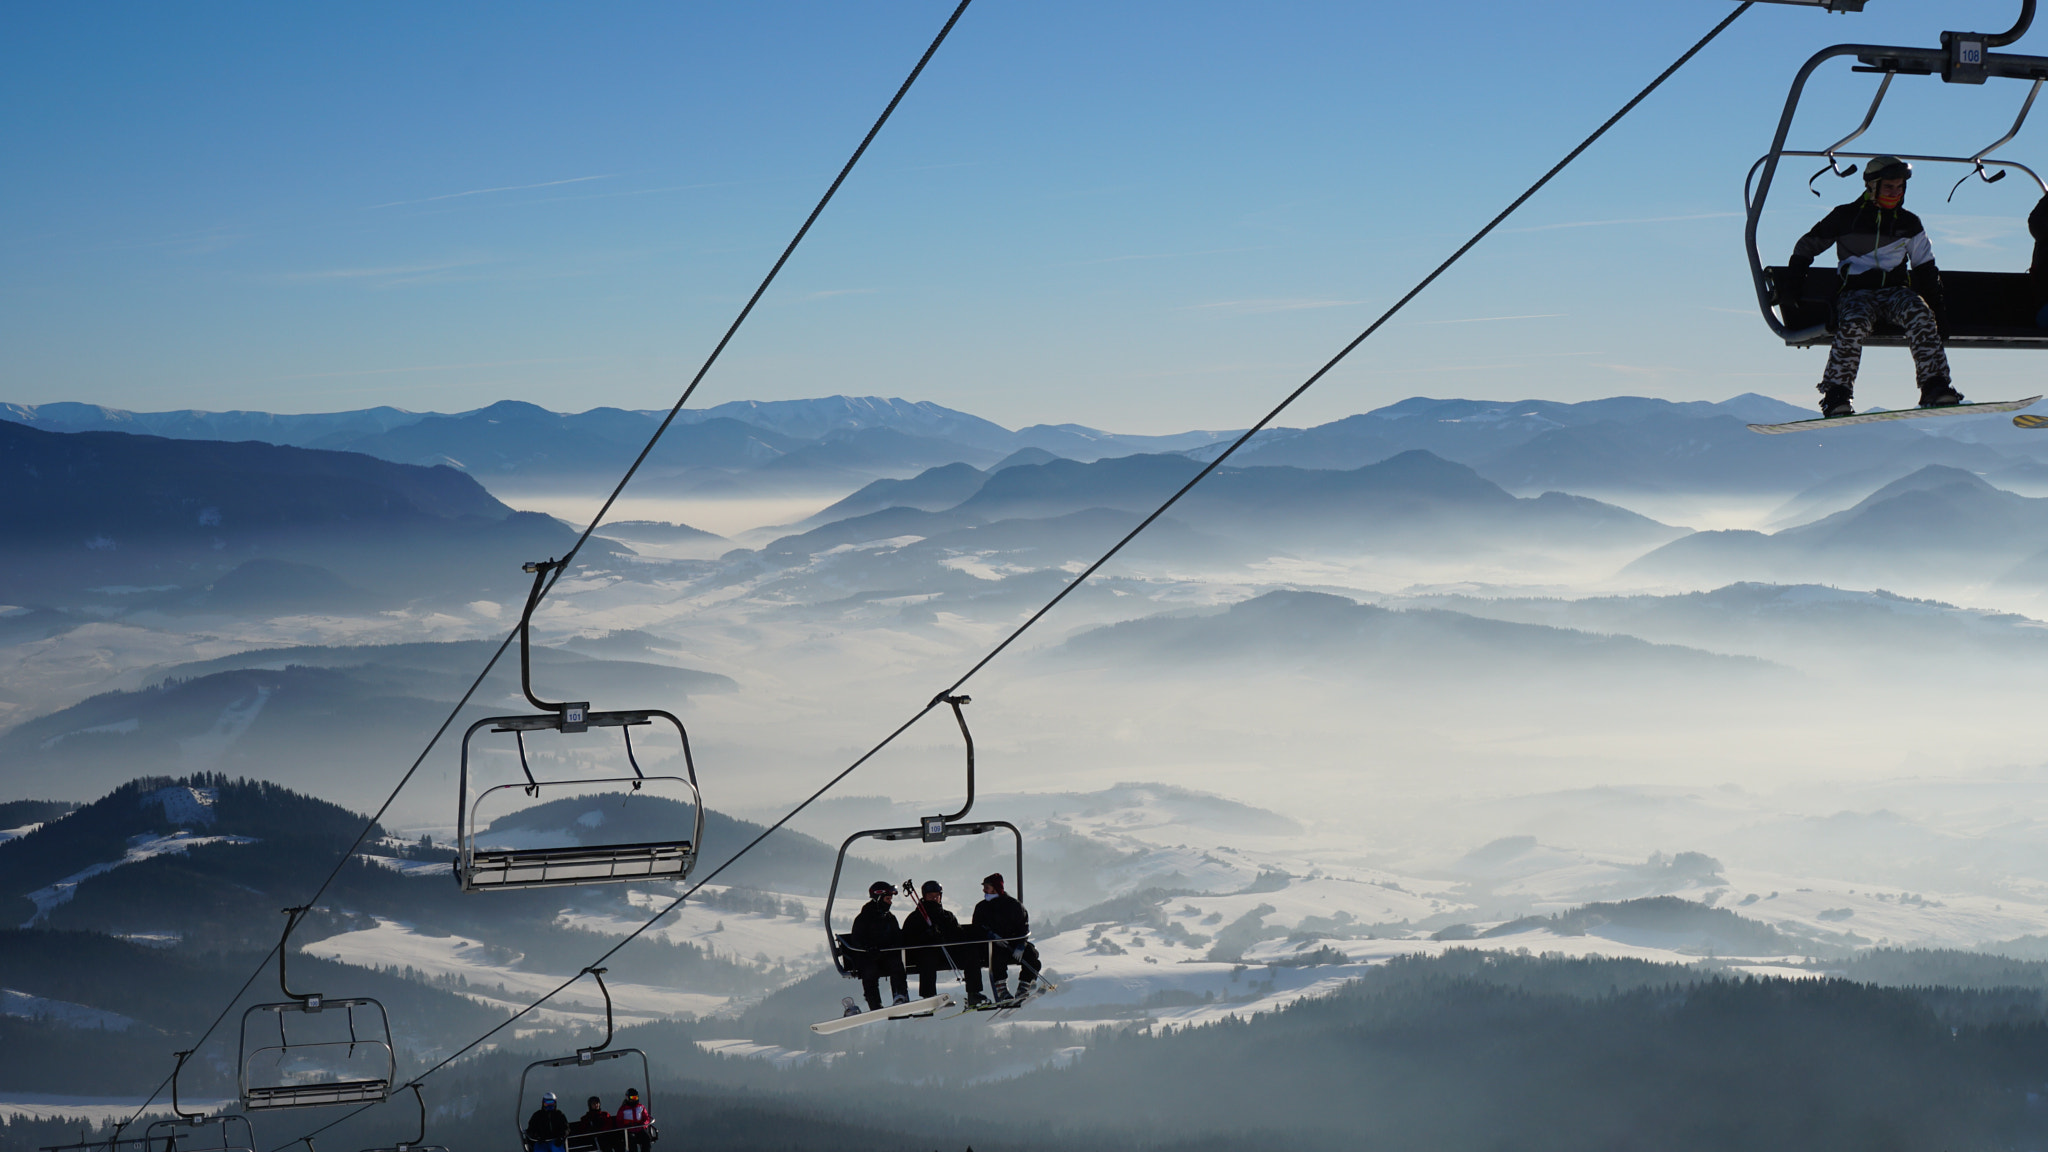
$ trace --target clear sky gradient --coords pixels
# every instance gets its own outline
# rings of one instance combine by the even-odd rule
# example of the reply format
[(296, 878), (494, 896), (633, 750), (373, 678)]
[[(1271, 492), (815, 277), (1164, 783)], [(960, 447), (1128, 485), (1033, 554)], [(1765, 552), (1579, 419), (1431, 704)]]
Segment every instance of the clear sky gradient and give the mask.
[[(950, 9), (943, 0), (865, 3), (14, 5), (0, 28), (0, 400), (305, 412), (380, 405), (454, 412), (510, 397), (554, 408), (667, 407)], [(1071, 420), (1134, 433), (1242, 426), (1285, 392), (1731, 8), (1727, 0), (1485, 0), (1475, 3), (978, 0), (697, 398), (699, 404), (851, 393), (927, 399), (1013, 425)], [(1794, 68), (1833, 41), (1933, 44), (1942, 28), (2004, 29), (2018, 6), (2009, 0), (1875, 0), (1861, 16), (1761, 4), (1287, 416), (1311, 424), (1414, 395), (1578, 400), (1621, 393), (1710, 400), (1752, 390), (1807, 403), (1824, 354), (1780, 348), (1755, 315), (1741, 243), (1741, 177), (1768, 141)], [(1902, 79), (1867, 143), (1898, 151), (1975, 151), (2005, 130), (2026, 91), (2015, 82), (1968, 88)], [(2023, 219), (2039, 192), (2015, 178), (1940, 202), (1958, 171), (1912, 185), (1943, 266), (2023, 269), (2030, 254)], [(1852, 129), (1875, 83), (1838, 62), (1815, 85), (1794, 146), (1822, 146)], [(1957, 383), (1975, 399), (2030, 395), (2048, 362), (2038, 352), (1961, 354)], [(1825, 179), (1826, 200), (1805, 193), (1803, 161), (1781, 179), (1767, 231), (1774, 261), (1806, 225), (1861, 184)], [(1877, 351), (1866, 359), (1864, 401), (1902, 404), (1912, 395), (1903, 351)], [(2041, 161), (2048, 107), (2004, 155)], [(2013, 49), (2048, 54), (2048, 26)]]

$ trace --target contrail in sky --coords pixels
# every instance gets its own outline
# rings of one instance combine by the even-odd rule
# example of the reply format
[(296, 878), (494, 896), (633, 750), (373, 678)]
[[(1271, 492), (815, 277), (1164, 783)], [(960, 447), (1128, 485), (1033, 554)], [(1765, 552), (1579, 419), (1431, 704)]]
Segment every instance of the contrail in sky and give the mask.
[(411, 200), (396, 201), (370, 206), (369, 211), (390, 207), (432, 202), (492, 193), (550, 187), (613, 178), (616, 174), (604, 174), (521, 185), (484, 188)]

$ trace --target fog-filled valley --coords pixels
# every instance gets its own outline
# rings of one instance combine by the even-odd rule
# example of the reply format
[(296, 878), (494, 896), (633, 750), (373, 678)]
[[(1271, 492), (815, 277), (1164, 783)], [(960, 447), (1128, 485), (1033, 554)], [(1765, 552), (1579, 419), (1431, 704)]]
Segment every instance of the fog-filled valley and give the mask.
[[(1717, 403), (1407, 400), (1316, 427), (1265, 430), (985, 666), (976, 664), (1202, 468), (1236, 432), (1131, 436), (1070, 424), (1011, 429), (931, 403), (851, 396), (688, 411), (531, 619), (530, 688), (541, 700), (676, 713), (688, 751), (663, 724), (506, 734), (484, 720), (530, 714), (514, 631), (534, 580), (520, 565), (563, 556), (661, 413), (498, 404), (467, 413), (135, 413), (80, 404), (0, 405), (0, 784), (0, 1107), (8, 1149), (52, 1142), (132, 1111), (220, 1007), (276, 999), (274, 974), (234, 992), (284, 926), (278, 911), (335, 877), (292, 938), (292, 983), (383, 1002), (402, 1083), (566, 981), (546, 1004), (434, 1076), (429, 1137), (459, 1150), (510, 1140), (520, 1068), (602, 1038), (606, 1001), (579, 972), (686, 890), (671, 879), (464, 894), (449, 876), (462, 831), (501, 850), (694, 838), (695, 878), (722, 872), (604, 962), (621, 1041), (648, 1053), (657, 1114), (673, 1139), (716, 1147), (1665, 1147), (2019, 1147), (2048, 1136), (2037, 1101), (2048, 1078), (2048, 772), (2031, 720), (2048, 674), (2048, 437), (1993, 419), (1946, 419), (1757, 437), (1744, 426), (1806, 413), (1752, 394)], [(1012, 1012), (812, 1033), (860, 988), (832, 970), (823, 918), (845, 933), (871, 880), (936, 879), (964, 921), (990, 871), (1019, 887), (1053, 991)], [(966, 745), (941, 692), (971, 669), (972, 819), (1017, 825), (1023, 873), (1006, 831), (921, 842), (914, 826), (964, 803)], [(187, 1100), (234, 1097), (236, 1009), (184, 1072)], [(415, 1121), (396, 1098), (334, 1136), (387, 1144)], [(913, 717), (909, 730), (792, 818), (789, 811)], [(312, 1125), (260, 1116), (266, 1149)], [(580, 1106), (585, 1068), (552, 1085)]]

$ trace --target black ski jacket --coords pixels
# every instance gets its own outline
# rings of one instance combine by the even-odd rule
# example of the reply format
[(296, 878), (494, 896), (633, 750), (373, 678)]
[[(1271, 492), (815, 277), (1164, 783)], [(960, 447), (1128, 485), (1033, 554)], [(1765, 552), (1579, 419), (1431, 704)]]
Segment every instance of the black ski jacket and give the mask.
[(539, 1142), (543, 1141), (564, 1142), (568, 1134), (569, 1120), (559, 1108), (542, 1107), (534, 1112), (530, 1118), (525, 1133), (530, 1141)]
[(1787, 267), (1796, 286), (1817, 256), (1831, 246), (1835, 247), (1842, 290), (1912, 287), (1939, 316), (1944, 312), (1939, 271), (1920, 217), (1905, 208), (1883, 210), (1867, 195), (1835, 208), (1796, 243)]
[(2033, 257), (2030, 267), (2030, 278), (2033, 294), (2033, 303), (2037, 307), (2048, 303), (2048, 195), (2044, 195), (2031, 212), (2028, 218), (2029, 231), (2034, 241)]
[(971, 920), (980, 935), (1012, 940), (1029, 936), (1028, 911), (1013, 897), (1004, 893), (987, 897), (976, 904)]
[(903, 946), (903, 930), (887, 904), (878, 899), (868, 901), (854, 921), (850, 934), (853, 946), (864, 951), (878, 952)]
[(934, 954), (929, 958), (943, 962), (943, 957), (935, 946), (956, 944), (963, 939), (962, 929), (955, 914), (942, 906), (921, 899), (905, 914), (902, 926), (902, 937), (905, 944), (912, 947), (929, 946)]

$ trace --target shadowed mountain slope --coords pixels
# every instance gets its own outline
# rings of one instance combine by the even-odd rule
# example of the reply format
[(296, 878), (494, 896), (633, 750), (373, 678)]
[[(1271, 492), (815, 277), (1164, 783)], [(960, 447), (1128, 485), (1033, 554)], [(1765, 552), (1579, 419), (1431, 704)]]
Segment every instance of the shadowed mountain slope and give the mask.
[(1968, 471), (1932, 464), (1888, 484), (1846, 510), (1771, 535), (1746, 531), (1701, 532), (1666, 545), (1632, 563), (1625, 571), (1632, 575), (1720, 580), (1816, 581), (1862, 583), (1914, 577), (1940, 577), (1980, 582), (2007, 572), (2048, 540), (2048, 498), (2027, 498), (1995, 488)]
[[(575, 533), (547, 516), (513, 511), (457, 470), (392, 464), (363, 455), (241, 442), (178, 440), (104, 432), (61, 434), (0, 421), (0, 466), (11, 498), (0, 510), (0, 600), (31, 604), (74, 602), (95, 586), (201, 589), (250, 559), (279, 560), (328, 570), (316, 583), (332, 578), (391, 598), (442, 591), (469, 598), (488, 588), (518, 586), (519, 563), (565, 549)], [(599, 552), (617, 552), (616, 546), (596, 541)]]

